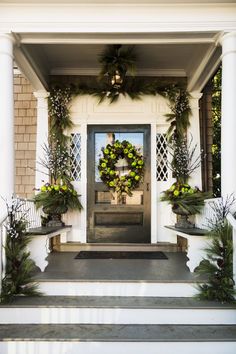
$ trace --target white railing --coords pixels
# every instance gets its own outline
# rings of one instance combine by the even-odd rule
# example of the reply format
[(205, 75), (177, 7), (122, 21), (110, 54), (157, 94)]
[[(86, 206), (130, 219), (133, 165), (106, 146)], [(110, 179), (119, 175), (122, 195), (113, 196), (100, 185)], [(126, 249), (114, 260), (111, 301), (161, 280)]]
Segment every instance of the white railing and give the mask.
[[(21, 208), (19, 212), (18, 213), (18, 217), (20, 217), (24, 215), (27, 221), (28, 221), (27, 226), (27, 230), (41, 226), (41, 209), (37, 210), (33, 201), (33, 200), (24, 199), (20, 199), (21, 203)], [(1, 220), (0, 225), (0, 292), (1, 294), (2, 280), (5, 276), (6, 266), (5, 246), (6, 242), (6, 228), (7, 216), (6, 216)]]
[(6, 237), (6, 226), (7, 216), (6, 216), (1, 220), (0, 225), (0, 293), (1, 295), (2, 285), (2, 279), (4, 278), (6, 269), (6, 260), (5, 251)]
[(230, 224), (231, 224), (233, 231), (232, 237), (233, 247), (233, 274), (235, 286), (236, 288), (236, 220), (234, 216), (230, 213), (227, 215), (227, 219)]
[(35, 205), (33, 201), (34, 200), (26, 199), (20, 199), (20, 200), (22, 203), (21, 211), (19, 212), (19, 216), (22, 216), (20, 215), (25, 214), (28, 222), (27, 225), (27, 230), (33, 228), (40, 227), (41, 225), (41, 216), (42, 212), (41, 209), (36, 209)]
[(213, 198), (209, 199), (206, 199), (204, 202), (205, 204), (200, 214), (197, 214), (195, 220), (195, 225), (197, 228), (204, 229), (209, 229), (209, 221), (213, 219), (214, 219), (214, 212), (212, 206), (220, 200), (222, 198)]

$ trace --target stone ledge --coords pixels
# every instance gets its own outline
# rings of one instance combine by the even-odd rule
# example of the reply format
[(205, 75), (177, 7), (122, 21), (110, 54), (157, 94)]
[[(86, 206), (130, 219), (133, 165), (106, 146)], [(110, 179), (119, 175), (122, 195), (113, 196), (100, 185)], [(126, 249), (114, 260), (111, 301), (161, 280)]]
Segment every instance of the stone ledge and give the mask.
[(171, 225), (169, 226), (165, 226), (165, 228), (175, 231), (176, 231), (176, 233), (180, 232), (187, 235), (196, 236), (207, 236), (207, 235), (209, 231), (205, 229), (195, 228), (196, 227), (187, 229), (181, 228), (176, 228), (175, 226), (171, 226)]
[(49, 235), (56, 232), (65, 232), (70, 231), (70, 230), (72, 227), (72, 225), (64, 225), (66, 226), (56, 227), (42, 227), (32, 228), (28, 230), (27, 234), (32, 236), (45, 235)]

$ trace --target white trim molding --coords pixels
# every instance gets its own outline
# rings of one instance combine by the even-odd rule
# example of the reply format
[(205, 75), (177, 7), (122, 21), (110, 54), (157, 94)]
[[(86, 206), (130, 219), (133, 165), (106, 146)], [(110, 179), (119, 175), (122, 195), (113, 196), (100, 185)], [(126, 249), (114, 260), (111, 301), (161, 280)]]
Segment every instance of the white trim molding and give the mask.
[(39, 162), (44, 156), (44, 150), (43, 148), (44, 144), (48, 144), (48, 99), (49, 93), (46, 91), (37, 91), (33, 93), (37, 100), (37, 129), (36, 152), (36, 164), (35, 169), (36, 167), (35, 180), (35, 188), (39, 188), (42, 184), (48, 182), (49, 180), (48, 170), (46, 168), (39, 164)]
[(236, 4), (218, 4), (185, 4), (181, 3), (171, 4), (123, 4), (125, 3), (109, 4), (105, 3), (101, 4), (70, 4), (72, 3), (57, 4), (55, 12), (55, 4), (50, 3), (20, 4), (0, 4), (0, 31), (7, 32), (12, 31), (17, 33), (22, 32), (42, 32), (73, 33), (77, 32), (98, 33), (103, 33), (118, 32), (122, 33), (127, 32), (145, 33), (150, 32), (186, 32), (219, 31), (224, 30), (233, 31), (236, 27)]

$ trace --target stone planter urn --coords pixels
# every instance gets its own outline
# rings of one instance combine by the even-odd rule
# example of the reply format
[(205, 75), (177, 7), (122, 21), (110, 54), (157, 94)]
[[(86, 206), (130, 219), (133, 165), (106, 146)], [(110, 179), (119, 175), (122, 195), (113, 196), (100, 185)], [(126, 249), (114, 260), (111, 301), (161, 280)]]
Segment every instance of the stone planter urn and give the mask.
[(48, 215), (48, 220), (45, 226), (48, 227), (61, 227), (65, 226), (64, 222), (61, 220), (62, 216), (62, 214), (66, 213), (68, 209), (66, 206), (57, 206), (53, 207), (43, 207), (43, 212)]
[(176, 221), (175, 226), (176, 228), (185, 229), (191, 229), (195, 227), (195, 225), (188, 220), (188, 217), (193, 214), (190, 213), (186, 210), (182, 208), (177, 204), (175, 204), (172, 206), (172, 210), (177, 216), (177, 223)]

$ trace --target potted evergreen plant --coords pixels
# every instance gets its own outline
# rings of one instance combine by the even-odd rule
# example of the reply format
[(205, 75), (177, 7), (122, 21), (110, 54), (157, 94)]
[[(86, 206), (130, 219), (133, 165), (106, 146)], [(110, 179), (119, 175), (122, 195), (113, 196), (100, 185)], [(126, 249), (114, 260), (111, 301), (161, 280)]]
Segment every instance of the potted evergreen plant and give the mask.
[(197, 144), (192, 149), (192, 139), (188, 144), (186, 136), (181, 139), (174, 137), (169, 146), (172, 159), (169, 167), (177, 181), (170, 188), (163, 192), (161, 200), (166, 201), (172, 205), (172, 210), (177, 216), (177, 222), (174, 227), (183, 228), (193, 228), (194, 226), (188, 219), (189, 215), (194, 215), (200, 212), (204, 205), (204, 200), (207, 198), (208, 194), (204, 193), (197, 187), (192, 187), (188, 182), (191, 174), (200, 166), (202, 155), (202, 153), (196, 157), (196, 152)]
[(50, 183), (45, 183), (39, 190), (34, 199), (37, 208), (42, 207), (43, 212), (47, 215), (45, 226), (63, 226), (64, 224), (61, 219), (61, 215), (65, 213), (69, 210), (81, 210), (82, 206), (79, 197), (70, 180), (70, 157), (66, 148), (64, 147), (57, 141), (48, 145), (50, 146), (44, 145), (44, 159), (40, 161), (40, 164), (48, 169), (50, 177)]

